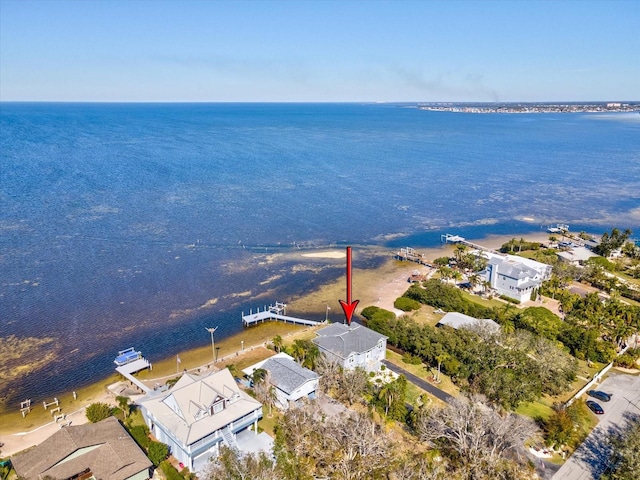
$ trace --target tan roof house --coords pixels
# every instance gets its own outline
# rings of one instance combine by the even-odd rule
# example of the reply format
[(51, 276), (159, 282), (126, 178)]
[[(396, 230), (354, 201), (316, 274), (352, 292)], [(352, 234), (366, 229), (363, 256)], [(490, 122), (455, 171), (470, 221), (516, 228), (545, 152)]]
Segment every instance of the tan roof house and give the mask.
[(144, 418), (152, 434), (160, 441), (168, 445), (173, 456), (192, 471), (196, 471), (208, 462), (209, 458), (217, 455), (220, 443), (224, 441), (228, 446), (237, 448), (236, 434), (252, 426), (257, 434), (257, 422), (262, 416), (262, 404), (242, 391), (227, 368), (201, 377), (186, 372), (169, 392), (152, 392), (137, 402), (140, 406)]
[(138, 480), (146, 480), (150, 478), (151, 462), (115, 417), (110, 417), (99, 422), (64, 427), (37, 446), (12, 458), (12, 464), (18, 476), (28, 480), (38, 480), (47, 477), (58, 479)]

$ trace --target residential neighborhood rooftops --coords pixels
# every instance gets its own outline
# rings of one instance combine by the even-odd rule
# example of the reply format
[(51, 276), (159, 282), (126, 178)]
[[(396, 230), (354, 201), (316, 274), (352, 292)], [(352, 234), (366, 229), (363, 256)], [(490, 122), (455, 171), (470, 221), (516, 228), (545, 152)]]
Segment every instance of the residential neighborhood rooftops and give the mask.
[(353, 323), (349, 326), (343, 324), (335, 323), (318, 331), (317, 336), (313, 341), (318, 346), (331, 352), (344, 359), (354, 352), (364, 352), (372, 349), (377, 346), (379, 342), (387, 337), (378, 333), (359, 324)]
[(153, 465), (115, 417), (110, 417), (99, 422), (65, 427), (60, 430), (36, 447), (13, 457), (11, 462), (19, 476), (26, 479), (53, 478), (70, 478), (89, 468), (95, 478), (106, 480), (124, 480), (146, 470), (148, 479), (148, 469)]

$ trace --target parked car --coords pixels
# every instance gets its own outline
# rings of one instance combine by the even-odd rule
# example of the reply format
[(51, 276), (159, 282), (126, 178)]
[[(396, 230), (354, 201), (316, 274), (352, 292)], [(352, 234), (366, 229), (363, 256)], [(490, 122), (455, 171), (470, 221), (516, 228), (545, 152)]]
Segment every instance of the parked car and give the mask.
[(597, 402), (590, 400), (586, 402), (586, 404), (590, 410), (592, 410), (595, 414), (600, 415), (604, 413), (604, 411), (600, 405)]
[(601, 391), (594, 390), (590, 390), (586, 392), (588, 395), (597, 399), (601, 401), (607, 402), (611, 400), (611, 395)]

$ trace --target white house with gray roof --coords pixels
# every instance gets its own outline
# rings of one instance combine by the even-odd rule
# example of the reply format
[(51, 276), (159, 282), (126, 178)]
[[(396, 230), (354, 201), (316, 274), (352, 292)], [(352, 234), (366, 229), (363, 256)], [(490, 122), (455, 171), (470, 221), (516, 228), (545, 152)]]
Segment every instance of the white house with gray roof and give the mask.
[(353, 369), (360, 367), (368, 371), (377, 371), (386, 355), (386, 349), (387, 337), (354, 322), (349, 326), (343, 324), (335, 323), (316, 332), (317, 336), (313, 341), (322, 353), (326, 355), (328, 359), (338, 362), (344, 369)]
[(192, 471), (196, 470), (219, 452), (220, 443), (224, 441), (228, 446), (236, 447), (236, 434), (252, 426), (257, 434), (257, 422), (262, 416), (262, 404), (242, 391), (227, 368), (201, 377), (186, 372), (170, 391), (162, 393), (153, 392), (137, 402), (140, 406), (145, 421), (154, 436), (160, 441), (168, 445), (173, 456)]
[(298, 364), (292, 357), (285, 353), (281, 352), (242, 371), (248, 376), (251, 376), (256, 369), (263, 369), (270, 373), (270, 383), (275, 387), (276, 399), (276, 406), (283, 410), (288, 409), (290, 405), (294, 404), (301, 399), (306, 398), (313, 399), (318, 386), (319, 378), (318, 374)]
[(540, 287), (543, 281), (551, 277), (552, 266), (529, 259), (512, 255), (499, 254), (482, 250), (480, 254), (489, 260), (484, 271), (481, 273), (492, 289), (496, 291), (499, 295), (504, 295), (510, 298), (517, 300), (522, 303), (530, 300), (533, 289)]

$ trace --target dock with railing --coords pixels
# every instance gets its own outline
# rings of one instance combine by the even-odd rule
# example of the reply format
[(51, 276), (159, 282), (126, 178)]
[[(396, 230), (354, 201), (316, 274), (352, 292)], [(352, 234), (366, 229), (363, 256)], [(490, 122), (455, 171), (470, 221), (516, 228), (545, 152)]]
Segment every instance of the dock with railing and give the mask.
[(286, 304), (278, 302), (275, 305), (265, 306), (263, 310), (258, 309), (255, 313), (251, 310), (248, 315), (242, 314), (242, 320), (245, 327), (251, 326), (266, 321), (281, 321), (288, 323), (310, 326), (314, 326), (323, 323), (323, 322), (288, 316), (286, 314)]

